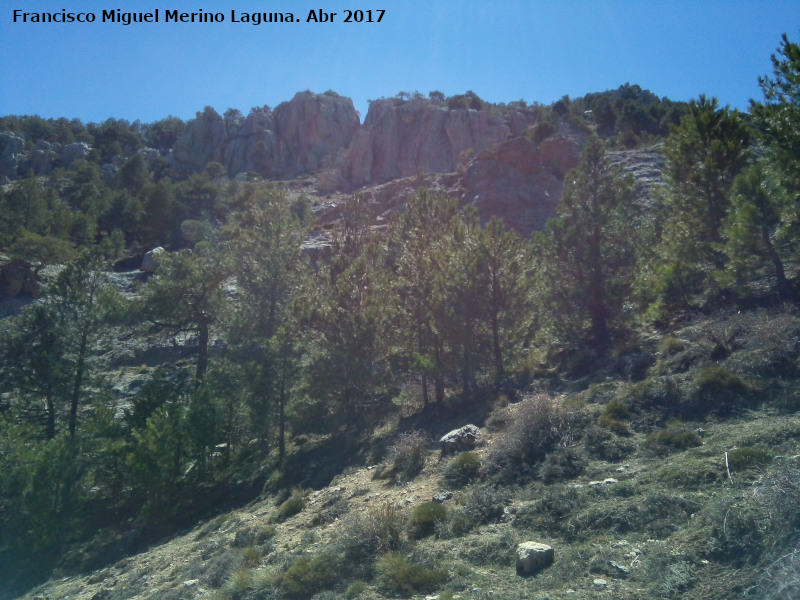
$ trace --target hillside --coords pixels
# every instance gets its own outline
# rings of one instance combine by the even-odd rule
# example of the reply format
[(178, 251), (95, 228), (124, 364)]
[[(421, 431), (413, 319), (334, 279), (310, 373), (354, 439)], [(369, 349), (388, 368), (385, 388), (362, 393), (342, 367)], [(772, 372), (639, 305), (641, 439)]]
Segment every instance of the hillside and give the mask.
[[(800, 47), (784, 38), (771, 76), (760, 79), (765, 98), (743, 114), (705, 96), (679, 104), (632, 86), (545, 105), (489, 104), (474, 95), (404, 94), (374, 101), (362, 124), (347, 98), (304, 91), (277, 107), (219, 113), (209, 106), (187, 124), (172, 117), (150, 124), (109, 120), (101, 124), (26, 116), (0, 118), (0, 311), (0, 597), (118, 599), (151, 596), (226, 600), (426, 597), (451, 598), (794, 598), (798, 592), (798, 378), (800, 374), (800, 221), (797, 217)], [(437, 444), (442, 435), (468, 425), (454, 446)]]
[[(650, 340), (653, 362), (645, 378), (633, 382), (605, 368), (564, 386), (586, 388), (580, 392), (532, 391), (510, 406), (500, 398), (482, 408), (453, 406), (437, 411), (450, 417), (390, 418), (356, 449), (360, 451), (346, 468), (312, 458), (320, 448), (343, 453), (343, 439), (314, 436), (295, 440), (292, 477), (303, 479), (314, 469), (324, 469), (331, 482), (323, 487), (277, 491), (274, 483), (248, 505), (208, 520), (142, 552), (85, 575), (61, 578), (32, 591), (23, 598), (122, 599), (159, 598), (383, 598), (424, 594), (447, 598), (792, 598), (799, 592), (795, 552), (797, 516), (793, 508), (800, 499), (796, 375), (790, 379), (765, 375), (784, 371), (787, 358), (797, 368), (800, 321), (794, 311), (762, 310), (700, 319)], [(558, 430), (552, 452), (534, 469), (515, 471), (513, 456), (543, 442), (554, 420), (541, 421), (545, 404), (569, 415), (569, 430)], [(470, 420), (481, 425), (481, 439), (474, 452), (442, 458), (434, 440), (449, 427)], [(533, 577), (521, 577), (514, 571), (517, 544), (534, 540), (554, 547), (555, 564)], [(716, 369), (731, 374), (727, 389), (716, 383), (713, 394), (734, 394), (725, 412), (708, 406), (682, 421), (694, 401), (705, 405), (703, 375)], [(417, 511), (437, 495), (445, 499), (436, 520), (428, 524)], [(732, 350), (724, 359), (711, 360), (723, 331)]]

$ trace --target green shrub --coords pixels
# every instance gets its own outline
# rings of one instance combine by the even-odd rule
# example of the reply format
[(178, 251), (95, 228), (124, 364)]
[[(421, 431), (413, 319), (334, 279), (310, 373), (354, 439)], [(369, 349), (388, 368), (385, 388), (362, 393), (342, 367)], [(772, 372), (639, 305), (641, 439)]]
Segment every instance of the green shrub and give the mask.
[(673, 355), (684, 350), (685, 348), (684, 342), (678, 338), (670, 335), (663, 338), (659, 346), (660, 352), (665, 355)]
[(559, 448), (547, 455), (542, 463), (539, 467), (539, 476), (546, 483), (551, 483), (558, 480), (571, 479), (581, 474), (586, 467), (587, 461), (581, 452), (575, 447), (569, 447), (567, 448)]
[(532, 138), (534, 142), (539, 143), (557, 132), (557, 129), (556, 125), (549, 121), (542, 121), (535, 125), (532, 132)]
[(325, 552), (312, 556), (302, 556), (296, 559), (288, 569), (278, 577), (277, 586), (281, 593), (289, 598), (299, 600), (307, 600), (320, 591), (332, 588), (339, 579), (338, 562), (335, 555)]
[(447, 508), (444, 504), (432, 501), (417, 505), (410, 515), (410, 523), (413, 535), (418, 538), (424, 537), (433, 533), (437, 523), (446, 519), (447, 515)]
[(619, 435), (630, 435), (629, 425), (623, 421), (629, 419), (630, 411), (629, 406), (617, 397), (611, 399), (604, 408), (598, 420), (599, 425)]
[(228, 581), (223, 590), (234, 597), (238, 597), (245, 593), (252, 586), (252, 574), (250, 570), (246, 568), (239, 568), (234, 572), (229, 581)]
[(757, 396), (757, 390), (736, 374), (718, 366), (710, 366), (702, 369), (696, 376), (694, 381), (695, 387), (689, 407), (692, 411), (702, 413), (712, 412), (726, 413), (746, 402), (754, 400)]
[(627, 405), (630, 409), (637, 410), (656, 408), (669, 411), (674, 409), (676, 405), (682, 401), (683, 396), (675, 378), (666, 376), (660, 377), (651, 377), (628, 387), (619, 397), (620, 401)]
[(261, 559), (261, 552), (256, 548), (251, 546), (246, 548), (242, 551), (242, 564), (247, 567), (251, 568), (256, 566), (260, 563)]
[(699, 435), (695, 432), (685, 430), (681, 428), (670, 428), (650, 434), (646, 439), (644, 443), (646, 447), (659, 454), (663, 454), (675, 451), (680, 451), (695, 447), (702, 445), (702, 441)]
[(504, 508), (508, 503), (510, 498), (510, 494), (505, 488), (497, 486), (476, 487), (467, 498), (464, 504), (464, 508), (468, 512), (475, 523), (481, 524), (499, 521), (504, 516)]
[(274, 522), (280, 523), (304, 510), (306, 506), (305, 495), (303, 492), (295, 490), (292, 495), (277, 508), (276, 512), (272, 515), (271, 520)]
[(479, 474), (481, 465), (479, 456), (474, 452), (463, 452), (451, 460), (446, 467), (444, 474), (444, 479), (451, 485), (457, 487), (462, 487), (476, 478)]
[(728, 454), (728, 461), (731, 468), (735, 471), (740, 472), (755, 467), (762, 467), (767, 465), (771, 460), (771, 455), (764, 449), (753, 447), (743, 447), (732, 450)]
[(612, 462), (617, 462), (635, 451), (636, 447), (633, 441), (629, 439), (619, 437), (613, 434), (608, 430), (595, 426), (588, 428), (584, 442), (585, 447), (588, 453), (601, 459)]
[(449, 510), (446, 520), (437, 522), (435, 530), (437, 539), (451, 539), (463, 536), (477, 525), (474, 515), (468, 511), (463, 507), (459, 506)]
[(367, 590), (369, 586), (365, 581), (357, 580), (348, 586), (347, 590), (345, 592), (345, 596), (346, 600), (354, 600), (357, 598)]
[(447, 580), (447, 571), (433, 568), (427, 568), (423, 566), (409, 561), (398, 553), (392, 552), (383, 556), (377, 563), (377, 569), (379, 573), (379, 585), (386, 590), (406, 596), (421, 593), (428, 593), (433, 591)]

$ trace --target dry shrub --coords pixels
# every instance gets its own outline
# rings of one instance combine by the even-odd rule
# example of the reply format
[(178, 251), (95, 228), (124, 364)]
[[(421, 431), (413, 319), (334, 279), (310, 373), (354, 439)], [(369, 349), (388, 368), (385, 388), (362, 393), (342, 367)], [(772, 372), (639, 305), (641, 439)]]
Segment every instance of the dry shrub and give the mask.
[(374, 506), (363, 512), (351, 512), (343, 521), (336, 534), (336, 545), (340, 554), (344, 556), (349, 565), (356, 567), (362, 566), (372, 560), (376, 556), (400, 549), (406, 536), (408, 525), (408, 518), (405, 512), (399, 509), (393, 504), (387, 502), (379, 505)]
[(586, 422), (586, 415), (580, 408), (566, 406), (560, 399), (544, 394), (539, 394), (524, 401), (517, 406), (512, 420), (504, 433), (497, 436), (494, 446), (486, 462), (485, 471), (490, 474), (513, 479), (522, 474), (532, 473), (536, 463), (540, 462), (553, 448), (570, 446)]
[(381, 474), (382, 477), (398, 480), (408, 480), (412, 479), (421, 472), (424, 466), (428, 440), (423, 431), (411, 431), (402, 434), (391, 448), (387, 458), (387, 465)]

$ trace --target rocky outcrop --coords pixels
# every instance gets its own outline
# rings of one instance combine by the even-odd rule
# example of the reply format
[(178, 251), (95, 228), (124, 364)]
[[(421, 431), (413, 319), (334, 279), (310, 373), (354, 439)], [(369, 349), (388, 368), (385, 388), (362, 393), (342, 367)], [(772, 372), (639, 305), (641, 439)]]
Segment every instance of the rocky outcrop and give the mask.
[(278, 136), (280, 156), (284, 159), (280, 166), (280, 176), (290, 177), (302, 172), (313, 171), (327, 165), (329, 160), (335, 162), (337, 154), (342, 153), (349, 145), (360, 123), (351, 99), (343, 97), (331, 92), (320, 95), (307, 91), (296, 94), (290, 102), (280, 104), (275, 110), (275, 125)]
[(74, 161), (87, 159), (91, 150), (91, 146), (85, 142), (77, 142), (65, 145), (60, 154), (60, 158), (62, 166), (67, 167), (71, 166)]
[(200, 171), (210, 162), (223, 162), (223, 156), (228, 137), (225, 122), (219, 114), (211, 107), (206, 107), (202, 113), (198, 113), (195, 119), (187, 123), (183, 135), (176, 143), (171, 154), (171, 161), (179, 172), (193, 172)]
[(245, 118), (233, 113), (224, 118), (209, 106), (187, 125), (171, 154), (171, 161), (178, 171), (185, 173), (201, 171), (209, 162), (221, 162), (231, 176), (244, 172), (254, 172), (266, 177), (292, 177), (300, 173), (320, 169), (346, 149), (359, 125), (359, 119), (351, 100), (329, 92), (318, 95), (308, 91), (296, 94), (292, 100), (281, 104), (273, 112), (267, 107), (254, 110)]
[(32, 264), (20, 259), (12, 259), (4, 255), (0, 255), (0, 298), (7, 297), (15, 297), (21, 294), (26, 294), (36, 299), (40, 293), (40, 284), (35, 270)]
[(497, 145), (479, 154), (469, 165), (464, 176), (464, 203), (475, 205), (482, 220), (487, 220), (493, 216), (501, 217), (506, 225), (526, 235), (535, 230), (541, 230), (548, 219), (554, 216), (556, 204), (562, 193), (564, 175), (579, 162), (579, 145), (575, 138), (564, 136), (554, 136), (537, 144), (526, 137), (519, 137)]
[(226, 129), (228, 137), (220, 160), (232, 176), (238, 173), (254, 172), (269, 177), (279, 173), (278, 162), (278, 138), (275, 132), (274, 115), (267, 106), (253, 111), (244, 119), (230, 119)]
[(451, 109), (445, 105), (421, 98), (406, 100), (391, 98), (372, 102), (363, 126), (356, 134), (348, 150), (344, 171), (344, 179), (351, 188), (355, 188), (410, 176), (420, 172), (450, 172), (467, 163), (471, 156), (498, 142), (508, 139), (512, 132), (500, 116), (487, 111), (461, 108)]
[(21, 137), (14, 133), (9, 131), (0, 132), (0, 178), (13, 178), (17, 176), (20, 159), (24, 157), (23, 153), (25, 145), (25, 140)]

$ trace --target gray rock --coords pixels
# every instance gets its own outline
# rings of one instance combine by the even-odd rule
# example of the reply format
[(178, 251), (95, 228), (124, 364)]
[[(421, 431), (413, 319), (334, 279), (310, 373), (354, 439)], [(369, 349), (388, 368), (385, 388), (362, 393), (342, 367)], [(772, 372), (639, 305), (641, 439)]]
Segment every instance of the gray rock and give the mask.
[(208, 107), (187, 125), (182, 136), (176, 143), (169, 156), (170, 163), (181, 173), (199, 172), (211, 161), (222, 163), (230, 176), (248, 172), (256, 173), (266, 177), (292, 177), (300, 173), (321, 169), (330, 162), (336, 162), (333, 157), (344, 153), (359, 125), (359, 119), (351, 100), (333, 93), (317, 94), (308, 91), (296, 94), (292, 101), (281, 103), (273, 112), (267, 107), (255, 109), (245, 118), (238, 114), (222, 117), (213, 109)]
[(140, 270), (146, 273), (156, 273), (160, 265), (160, 261), (166, 251), (163, 247), (156, 247), (145, 254), (143, 258)]
[(453, 492), (444, 490), (438, 492), (433, 496), (432, 500), (435, 502), (442, 503), (450, 499), (454, 496)]
[(516, 556), (516, 570), (518, 575), (525, 576), (533, 575), (553, 564), (554, 558), (554, 551), (551, 546), (541, 543), (532, 541), (528, 541), (518, 545)]
[(606, 580), (601, 578), (598, 578), (593, 580), (593, 584), (595, 588), (600, 589), (604, 589), (607, 587), (608, 583)]
[(61, 162), (64, 167), (68, 167), (77, 160), (83, 160), (87, 159), (91, 151), (91, 146), (85, 142), (76, 142), (65, 146), (61, 151), (60, 158)]
[(480, 153), (470, 162), (463, 177), (464, 201), (475, 206), (479, 217), (485, 221), (494, 216), (502, 217), (505, 223), (526, 236), (535, 230), (543, 230), (547, 220), (556, 215), (555, 207), (563, 191), (563, 175), (579, 162), (579, 146), (577, 140), (563, 135), (544, 140), (539, 146), (524, 136), (494, 146)]
[(24, 156), (25, 139), (14, 133), (9, 131), (0, 132), (0, 177), (16, 178), (20, 161)]
[(441, 173), (454, 171), (468, 162), (469, 158), (494, 144), (508, 139), (511, 133), (501, 116), (482, 110), (454, 109), (423, 98), (402, 99), (390, 98), (373, 101), (363, 125), (354, 136), (348, 149), (344, 170), (344, 178), (352, 188), (379, 183), (424, 172)]
[(610, 562), (611, 567), (615, 570), (618, 575), (622, 577), (627, 577), (630, 573), (630, 568), (614, 561)]
[(474, 425), (470, 424), (451, 431), (440, 438), (439, 442), (441, 446), (441, 450), (442, 456), (453, 453), (474, 448), (478, 440), (479, 432), (479, 428)]

